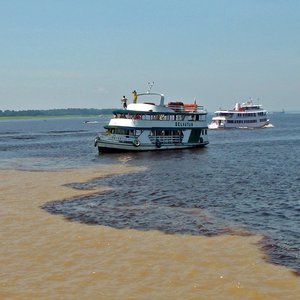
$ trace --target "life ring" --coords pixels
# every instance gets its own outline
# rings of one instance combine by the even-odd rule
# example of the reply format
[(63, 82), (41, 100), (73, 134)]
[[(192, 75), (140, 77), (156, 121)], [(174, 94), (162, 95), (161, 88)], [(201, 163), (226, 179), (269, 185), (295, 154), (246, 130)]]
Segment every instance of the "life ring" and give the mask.
[(94, 141), (94, 146), (95, 148), (98, 144), (99, 141), (100, 143), (100, 137), (96, 137)]
[(135, 147), (139, 147), (141, 143), (140, 142), (138, 139), (134, 139), (136, 140), (132, 140), (134, 141), (132, 142)]
[(161, 143), (158, 139), (156, 142), (156, 146), (157, 148), (161, 148)]

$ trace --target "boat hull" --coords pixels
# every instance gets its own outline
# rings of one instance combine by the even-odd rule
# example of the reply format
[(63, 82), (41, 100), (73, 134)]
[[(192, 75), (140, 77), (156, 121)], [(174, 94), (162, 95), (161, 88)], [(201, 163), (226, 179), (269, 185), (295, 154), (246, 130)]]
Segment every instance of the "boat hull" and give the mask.
[(98, 142), (96, 145), (98, 148), (99, 153), (104, 152), (129, 152), (151, 151), (170, 150), (179, 149), (198, 148), (202, 148), (209, 144), (208, 140), (201, 143), (185, 144), (156, 145), (152, 144), (141, 144), (138, 146), (132, 145), (134, 144), (118, 143), (109, 143), (105, 142), (105, 143)]
[(229, 124), (219, 125), (215, 123), (212, 123), (208, 125), (208, 128), (213, 130), (218, 129), (249, 129), (264, 128), (268, 127), (269, 123), (264, 123), (252, 125), (243, 124), (239, 125)]

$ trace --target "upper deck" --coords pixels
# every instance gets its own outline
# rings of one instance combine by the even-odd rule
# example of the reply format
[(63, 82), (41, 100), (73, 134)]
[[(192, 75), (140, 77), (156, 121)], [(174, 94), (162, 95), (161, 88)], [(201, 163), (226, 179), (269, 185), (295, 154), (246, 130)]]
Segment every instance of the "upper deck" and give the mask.
[[(167, 114), (165, 115), (172, 114), (208, 114), (204, 107), (196, 104), (197, 103), (189, 104), (185, 104), (182, 102), (169, 102), (166, 106), (164, 103), (164, 95), (159, 93), (152, 93), (148, 92), (144, 93), (136, 94), (136, 98), (135, 102), (128, 105), (126, 109), (116, 110), (112, 113), (117, 114), (154, 114), (152, 115), (159, 114)], [(144, 102), (137, 102), (137, 99), (142, 96), (147, 97), (151, 96), (150, 101)], [(160, 100), (159, 104), (155, 104), (155, 101), (153, 101), (153, 96), (160, 96)]]
[(252, 100), (250, 100), (244, 103), (236, 103), (234, 108), (232, 109), (226, 109), (222, 110), (222, 109), (215, 111), (215, 115), (220, 116), (232, 115), (239, 114), (243, 112), (250, 113), (266, 113), (268, 112), (264, 109), (263, 109), (262, 105), (258, 104), (253, 104)]

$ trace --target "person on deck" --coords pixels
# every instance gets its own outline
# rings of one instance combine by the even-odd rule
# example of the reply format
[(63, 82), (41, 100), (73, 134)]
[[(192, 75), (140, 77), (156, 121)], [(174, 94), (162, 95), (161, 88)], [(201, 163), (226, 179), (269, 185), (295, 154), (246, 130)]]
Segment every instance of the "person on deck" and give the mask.
[(122, 104), (124, 109), (127, 109), (127, 100), (128, 100), (124, 95), (122, 99), (121, 98), (121, 102)]
[(133, 95), (133, 103), (137, 103), (137, 93), (135, 89), (132, 93)]

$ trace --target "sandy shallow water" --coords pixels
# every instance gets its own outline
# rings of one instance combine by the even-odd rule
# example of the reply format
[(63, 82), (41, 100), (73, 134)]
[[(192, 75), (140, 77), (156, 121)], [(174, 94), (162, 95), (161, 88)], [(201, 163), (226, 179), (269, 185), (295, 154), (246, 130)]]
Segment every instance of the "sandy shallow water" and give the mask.
[(124, 173), (138, 169), (115, 165), (98, 167), (94, 169), (76, 169), (52, 172), (0, 170), (0, 299), (273, 299), (297, 299), (300, 293), (300, 279), (289, 269), (267, 263), (257, 244), (262, 237), (256, 236), (221, 235), (216, 237), (207, 237), (183, 235), (167, 235), (157, 231), (119, 230), (103, 226), (82, 224), (65, 220), (61, 215), (51, 215), (39, 207), (47, 202), (95, 192), (95, 190), (77, 190), (62, 185), (69, 183), (85, 182), (94, 178), (111, 174)]

